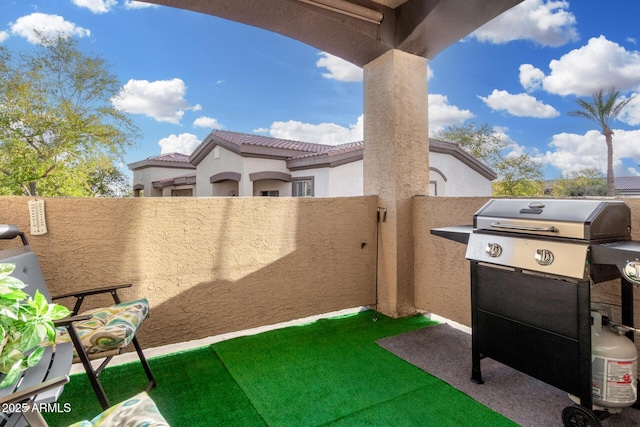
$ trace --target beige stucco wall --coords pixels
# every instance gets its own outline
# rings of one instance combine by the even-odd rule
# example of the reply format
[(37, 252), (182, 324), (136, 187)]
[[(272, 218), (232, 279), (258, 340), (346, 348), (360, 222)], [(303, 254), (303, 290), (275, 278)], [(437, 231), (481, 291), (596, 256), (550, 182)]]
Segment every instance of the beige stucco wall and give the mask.
[[(470, 286), (470, 264), (465, 258), (466, 245), (447, 240), (430, 234), (430, 228), (472, 224), (473, 214), (490, 198), (444, 198), (419, 196), (413, 198), (415, 233), (415, 303), (417, 309), (437, 314), (469, 326), (471, 321)], [(594, 284), (592, 288), (592, 301), (620, 304), (620, 286), (618, 281)], [(640, 199), (624, 198), (624, 202), (628, 204), (632, 213), (632, 240), (640, 240)], [(640, 325), (640, 289), (635, 287), (634, 300), (635, 325)], [(616, 321), (622, 320), (617, 312), (615, 316)]]
[(469, 326), (471, 313), (470, 296), (470, 267), (464, 256), (466, 249), (465, 245), (447, 240), (430, 234), (431, 228), (472, 224), (473, 214), (489, 199), (480, 197), (444, 198), (440, 197), (418, 196), (413, 198), (414, 217), (415, 257), (415, 303), (418, 310), (434, 313)]
[[(53, 294), (103, 285), (132, 282), (135, 286), (124, 295), (127, 299), (147, 297), (151, 305), (151, 316), (140, 332), (141, 343), (146, 347), (185, 341), (347, 308), (373, 304), (375, 300), (375, 227), (376, 197), (341, 198), (237, 198), (147, 198), (103, 199), (45, 198), (49, 234), (28, 237), (34, 250), (39, 256), (45, 278)], [(3, 222), (14, 224), (29, 232), (27, 197), (0, 197), (0, 217)], [(2, 248), (19, 242), (2, 242)]]
[[(289, 320), (351, 307), (372, 305), (375, 301), (376, 212), (379, 201), (375, 196), (341, 198), (149, 198), (103, 199), (45, 198), (49, 234), (29, 236), (28, 197), (0, 197), (0, 218), (26, 231), (34, 250), (39, 256), (45, 277), (53, 294), (111, 284), (132, 282), (135, 286), (124, 294), (126, 299), (148, 297), (152, 307), (151, 316), (140, 335), (144, 346), (153, 346), (195, 339)], [(469, 263), (464, 259), (466, 246), (429, 234), (431, 228), (471, 224), (473, 215), (488, 199), (480, 197), (454, 198), (417, 196), (412, 199), (415, 265), (412, 307), (470, 325), (470, 296)], [(615, 282), (593, 285), (592, 300), (619, 302), (619, 283)], [(640, 240), (640, 199), (623, 199), (632, 208), (633, 240)], [(640, 292), (636, 288), (635, 324), (640, 326)], [(394, 313), (395, 308), (387, 295), (381, 293), (378, 299)], [(20, 243), (0, 241), (0, 249)], [(108, 304), (109, 300), (98, 300), (95, 304)]]

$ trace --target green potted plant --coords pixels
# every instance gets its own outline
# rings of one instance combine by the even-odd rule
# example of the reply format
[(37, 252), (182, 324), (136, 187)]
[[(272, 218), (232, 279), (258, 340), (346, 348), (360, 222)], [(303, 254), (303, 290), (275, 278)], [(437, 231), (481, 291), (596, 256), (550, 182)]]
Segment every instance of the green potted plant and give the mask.
[(0, 263), (0, 388), (6, 387), (15, 382), (23, 371), (39, 362), (45, 349), (40, 344), (55, 342), (56, 332), (53, 321), (64, 318), (71, 313), (66, 307), (56, 304), (49, 303), (43, 295), (38, 291), (31, 297), (21, 290), (27, 286), (20, 280), (10, 275), (16, 267), (12, 263)]

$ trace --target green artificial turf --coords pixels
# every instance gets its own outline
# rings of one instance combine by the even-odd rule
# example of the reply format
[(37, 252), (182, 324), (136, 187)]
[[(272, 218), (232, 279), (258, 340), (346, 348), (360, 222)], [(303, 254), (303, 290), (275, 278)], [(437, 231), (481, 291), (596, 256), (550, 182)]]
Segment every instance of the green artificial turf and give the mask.
[[(210, 346), (148, 359), (158, 385), (148, 393), (172, 427), (223, 426), (265, 426), (264, 422), (233, 379)], [(67, 426), (82, 419), (90, 419), (99, 414), (102, 410), (85, 374), (74, 374), (59, 400), (61, 402), (70, 402), (72, 410), (70, 413), (52, 413), (44, 415), (51, 427)], [(148, 381), (139, 363), (129, 363), (124, 365), (109, 367), (103, 372), (100, 378), (106, 393), (112, 405), (145, 390)]]
[[(307, 426), (332, 425), (357, 426), (515, 426), (512, 422), (430, 375), (388, 352), (374, 342), (379, 339), (424, 327), (433, 323), (421, 316), (393, 319), (369, 311), (353, 315), (321, 320), (301, 326), (295, 326), (217, 343), (212, 346), (150, 359), (150, 364), (159, 385), (149, 393), (165, 417), (173, 427), (224, 426)], [(68, 425), (78, 420), (96, 416), (101, 410), (84, 373), (73, 376), (59, 401), (71, 403), (71, 414), (45, 414), (52, 427)], [(147, 381), (138, 362), (106, 369), (101, 378), (107, 393), (113, 404), (143, 390)]]
[(377, 321), (373, 321), (374, 312), (364, 312), (357, 315), (320, 320), (310, 325), (277, 330), (250, 337), (244, 337), (215, 344), (213, 348), (257, 410), (269, 426), (368, 425), (459, 426), (463, 425), (486, 426), (514, 425), (513, 423), (436, 378), (397, 357), (376, 344), (376, 340), (433, 324), (421, 316), (399, 319), (393, 319), (377, 314)]

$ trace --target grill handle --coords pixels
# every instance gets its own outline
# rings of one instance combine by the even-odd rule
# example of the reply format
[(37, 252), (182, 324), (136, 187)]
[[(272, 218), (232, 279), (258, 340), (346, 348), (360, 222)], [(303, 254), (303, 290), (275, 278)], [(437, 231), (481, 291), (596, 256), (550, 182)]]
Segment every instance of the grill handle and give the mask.
[(492, 227), (497, 228), (515, 230), (525, 231), (548, 232), (556, 232), (559, 230), (553, 226), (545, 227), (529, 226), (525, 225), (509, 224), (505, 224), (496, 222), (491, 224)]

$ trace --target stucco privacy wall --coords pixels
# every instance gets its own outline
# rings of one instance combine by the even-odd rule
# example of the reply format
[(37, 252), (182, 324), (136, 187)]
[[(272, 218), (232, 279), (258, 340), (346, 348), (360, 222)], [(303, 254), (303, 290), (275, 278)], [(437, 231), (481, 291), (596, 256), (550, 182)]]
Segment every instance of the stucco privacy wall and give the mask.
[[(443, 238), (431, 235), (429, 230), (433, 228), (460, 225), (471, 225), (474, 213), (487, 202), (489, 198), (442, 198), (418, 196), (413, 198), (415, 251), (415, 303), (418, 310), (431, 312), (469, 326), (471, 322), (470, 287), (470, 266), (465, 257), (466, 246)], [(592, 301), (620, 304), (620, 289), (619, 280), (592, 285)], [(632, 209), (632, 240), (640, 240), (640, 199), (625, 198), (624, 202)], [(635, 325), (640, 325), (640, 287), (634, 287), (634, 303)], [(620, 313), (615, 313), (615, 319), (621, 321)]]
[[(135, 285), (123, 295), (128, 299), (147, 297), (151, 305), (151, 316), (140, 333), (141, 342), (147, 347), (185, 341), (362, 305), (375, 303), (375, 250), (377, 197), (350, 198), (142, 198), (108, 199), (45, 198), (49, 234), (29, 236), (28, 197), (0, 197), (0, 222), (14, 224), (26, 232), (34, 251), (38, 254), (45, 278), (53, 294), (111, 284), (131, 282)], [(0, 242), (2, 248), (20, 243), (16, 241)]]

